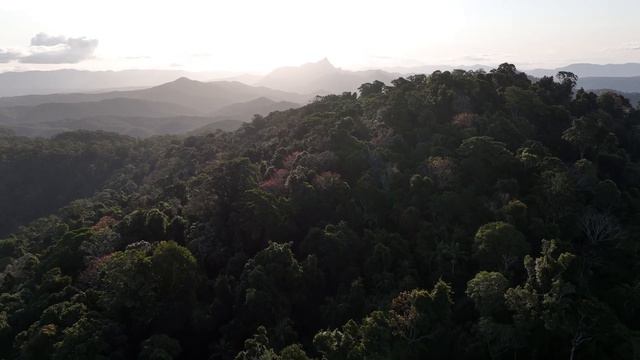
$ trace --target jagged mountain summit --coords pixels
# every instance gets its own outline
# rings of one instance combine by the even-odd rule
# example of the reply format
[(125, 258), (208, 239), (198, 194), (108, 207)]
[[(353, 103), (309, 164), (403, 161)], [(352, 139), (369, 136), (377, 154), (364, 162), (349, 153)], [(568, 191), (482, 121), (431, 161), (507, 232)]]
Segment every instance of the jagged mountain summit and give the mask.
[(255, 84), (279, 90), (310, 94), (341, 93), (345, 91), (354, 91), (363, 83), (370, 82), (377, 80), (388, 83), (399, 75), (380, 70), (374, 70), (354, 71), (346, 70), (336, 67), (326, 58), (316, 62), (309, 63), (299, 66), (292, 66), (279, 68), (266, 75)]

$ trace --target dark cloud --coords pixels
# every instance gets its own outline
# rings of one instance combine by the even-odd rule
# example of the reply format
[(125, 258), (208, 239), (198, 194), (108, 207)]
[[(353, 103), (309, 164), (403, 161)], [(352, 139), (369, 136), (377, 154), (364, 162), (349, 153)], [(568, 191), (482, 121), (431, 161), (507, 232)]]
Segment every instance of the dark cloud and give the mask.
[(0, 63), (7, 63), (16, 60), (20, 58), (21, 54), (13, 51), (0, 49)]
[(29, 55), (15, 57), (11, 60), (17, 60), (22, 63), (39, 64), (60, 64), (77, 63), (92, 57), (94, 52), (98, 45), (98, 40), (94, 39), (88, 39), (84, 37), (74, 38), (69, 38), (62, 36), (50, 36), (44, 33), (39, 33), (31, 39), (31, 47)]

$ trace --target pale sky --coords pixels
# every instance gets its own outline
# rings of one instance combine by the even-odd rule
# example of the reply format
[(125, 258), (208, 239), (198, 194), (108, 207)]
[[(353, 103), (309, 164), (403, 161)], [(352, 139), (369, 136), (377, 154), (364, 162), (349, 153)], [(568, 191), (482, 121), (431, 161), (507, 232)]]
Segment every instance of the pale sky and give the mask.
[(374, 0), (235, 0), (231, 1), (201, 0), (0, 0), (0, 71), (67, 68), (90, 69), (167, 68), (189, 70), (215, 70), (263, 72), (282, 65), (296, 65), (328, 57), (335, 66), (352, 69), (433, 64), (467, 65), (512, 62), (524, 69), (560, 66), (577, 62), (608, 63), (640, 62), (640, 0), (453, 0), (449, 1), (409, 0), (378, 1)]

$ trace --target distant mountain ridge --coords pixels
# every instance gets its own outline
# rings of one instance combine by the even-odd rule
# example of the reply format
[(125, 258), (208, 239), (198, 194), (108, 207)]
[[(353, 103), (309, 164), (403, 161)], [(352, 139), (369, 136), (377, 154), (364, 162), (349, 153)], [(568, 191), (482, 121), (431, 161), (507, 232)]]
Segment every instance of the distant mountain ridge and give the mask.
[(631, 77), (640, 76), (640, 63), (607, 64), (576, 63), (553, 69), (534, 69), (525, 71), (529, 74), (537, 77), (548, 76), (553, 76), (559, 72), (562, 71), (572, 72), (580, 77)]
[(254, 114), (267, 115), (273, 111), (295, 108), (309, 101), (310, 96), (228, 81), (200, 82), (182, 77), (174, 81), (146, 89), (88, 94), (68, 94), (38, 95), (4, 98), (0, 98), (0, 126), (11, 129), (19, 135), (34, 136), (51, 136), (64, 131), (80, 129), (114, 131), (124, 134), (138, 137), (155, 135), (184, 133), (205, 125), (214, 123), (209, 128), (226, 130), (238, 128), (241, 122), (250, 120)]
[(423, 65), (417, 66), (395, 67), (386, 67), (381, 70), (389, 72), (402, 74), (406, 75), (421, 74), (430, 74), (436, 71), (444, 71), (463, 70), (468, 71), (483, 70), (488, 71), (496, 67), (496, 66), (478, 64), (473, 65)]
[[(377, 80), (388, 82), (400, 76), (420, 73), (429, 74), (437, 70), (446, 71), (457, 69), (465, 70), (492, 69), (495, 65), (478, 64), (472, 65), (425, 65), (405, 67), (384, 67), (372, 70), (354, 71), (337, 68), (326, 58), (319, 61), (296, 66), (290, 66), (278, 68), (263, 76), (253, 74), (222, 72), (191, 72), (180, 70), (133, 70), (111, 71), (89, 71), (68, 69), (49, 71), (25, 71), (0, 73), (0, 97), (69, 93), (101, 92), (146, 88), (160, 85), (184, 77), (199, 81), (209, 81), (216, 80), (237, 81), (250, 85), (264, 86), (285, 91), (312, 94), (336, 93), (355, 90), (360, 84)], [(640, 63), (608, 64), (577, 63), (557, 68), (524, 69), (528, 74), (538, 77), (555, 75), (558, 71), (570, 71), (581, 77), (627, 77), (640, 76)]]
[(361, 84), (378, 80), (387, 83), (401, 75), (379, 70), (351, 71), (338, 68), (332, 65), (326, 57), (318, 62), (309, 63), (298, 66), (283, 67), (276, 69), (259, 80), (256, 85), (265, 86), (271, 88), (301, 93), (316, 94), (341, 93), (345, 91), (355, 91)]
[(187, 77), (202, 81), (208, 81), (218, 78), (232, 76), (219, 73), (207, 72), (191, 72), (179, 70), (133, 70), (111, 71), (92, 71), (67, 69), (48, 71), (24, 71), (0, 73), (0, 97), (60, 93), (105, 91), (132, 88), (141, 88), (155, 86), (183, 77)]
[(288, 101), (298, 103), (306, 103), (312, 96), (293, 93), (261, 87), (252, 86), (237, 82), (225, 81), (201, 82), (182, 77), (178, 79), (158, 86), (137, 90), (96, 93), (87, 94), (81, 93), (42, 95), (32, 95), (0, 98), (0, 107), (15, 106), (34, 106), (47, 103), (73, 103), (99, 101), (107, 99), (124, 98), (171, 103), (190, 108), (203, 114), (210, 113), (233, 103), (249, 101), (257, 98), (264, 97), (277, 101)]
[[(456, 69), (489, 71), (493, 67), (482, 65), (460, 66), (426, 66), (357, 71), (346, 70), (335, 67), (327, 58), (306, 64), (279, 68), (264, 76), (242, 75), (238, 77), (255, 84), (249, 85), (239, 81), (225, 80), (203, 82), (184, 76), (185, 72), (168, 70), (150, 71), (136, 70), (117, 72), (92, 72), (68, 70), (0, 74), (0, 84), (13, 76), (16, 81), (14, 89), (28, 89), (30, 82), (21, 84), (19, 78), (25, 75), (27, 80), (37, 78), (49, 81), (69, 77), (60, 81), (63, 86), (92, 86), (97, 79), (104, 78), (101, 86), (116, 86), (126, 84), (118, 77), (131, 76), (127, 81), (153, 81), (172, 76), (171, 80), (158, 85), (113, 91), (24, 95), (0, 98), (0, 127), (8, 128), (21, 135), (34, 136), (51, 136), (63, 131), (83, 129), (113, 131), (128, 135), (140, 137), (156, 135), (184, 133), (200, 129), (204, 131), (237, 129), (242, 122), (250, 121), (254, 114), (266, 115), (272, 112), (296, 108), (309, 102), (315, 96), (356, 90), (361, 84), (378, 80), (388, 84), (397, 77), (420, 73), (429, 74), (436, 70), (449, 71)], [(578, 88), (597, 91), (604, 89), (630, 95), (640, 92), (640, 76), (619, 76), (627, 73), (640, 72), (640, 63), (602, 65), (592, 64), (574, 64), (555, 69), (539, 69), (532, 72), (534, 76), (554, 75), (560, 71), (570, 71), (579, 75)], [(584, 74), (615, 74), (610, 76), (584, 76)], [(43, 89), (47, 81), (38, 83), (37, 89)]]
[(34, 106), (27, 106), (0, 108), (0, 112), (13, 119), (12, 123), (20, 123), (24, 122), (35, 123), (68, 119), (78, 119), (87, 117), (104, 116), (133, 116), (160, 117), (184, 115), (196, 115), (196, 111), (176, 104), (128, 98), (114, 98), (91, 102), (69, 103), (47, 103)]
[(621, 92), (627, 92), (631, 93), (636, 92), (640, 92), (640, 76), (635, 76), (633, 77), (587, 77), (579, 78), (578, 83), (578, 87), (582, 87), (589, 90), (604, 89), (609, 89)]

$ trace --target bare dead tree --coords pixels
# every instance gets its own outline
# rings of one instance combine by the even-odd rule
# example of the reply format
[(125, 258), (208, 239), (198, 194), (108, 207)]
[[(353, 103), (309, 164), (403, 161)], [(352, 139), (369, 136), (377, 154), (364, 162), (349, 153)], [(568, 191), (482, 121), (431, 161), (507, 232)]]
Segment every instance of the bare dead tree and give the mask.
[(591, 211), (584, 214), (579, 221), (579, 225), (590, 245), (596, 245), (611, 241), (616, 239), (620, 233), (621, 229), (614, 217), (606, 213), (600, 213), (593, 211)]
[(573, 360), (575, 355), (575, 351), (583, 344), (591, 340), (592, 336), (588, 335), (588, 328), (591, 328), (585, 324), (586, 316), (582, 315), (579, 321), (577, 330), (574, 335), (571, 342), (572, 348), (571, 346), (570, 360)]
[(586, 240), (586, 245), (582, 255), (582, 263), (580, 271), (580, 278), (585, 279), (585, 274), (592, 266), (597, 265), (600, 261), (601, 254), (597, 251), (596, 247), (613, 241), (620, 235), (621, 229), (615, 218), (607, 213), (603, 213), (592, 210), (584, 213), (577, 223)]
[(582, 331), (578, 331), (574, 336), (571, 342), (572, 348), (571, 346), (570, 360), (574, 360), (575, 352), (581, 345), (590, 340), (591, 340), (591, 337), (586, 334), (586, 333)]

